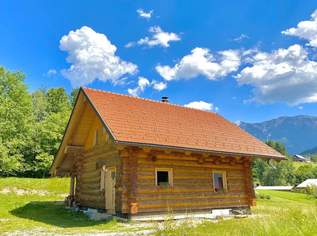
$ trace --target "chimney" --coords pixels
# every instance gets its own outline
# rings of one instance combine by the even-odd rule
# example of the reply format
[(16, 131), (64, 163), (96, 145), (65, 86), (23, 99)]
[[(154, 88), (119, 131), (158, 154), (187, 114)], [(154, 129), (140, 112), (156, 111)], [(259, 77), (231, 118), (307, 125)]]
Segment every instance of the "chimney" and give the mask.
[(168, 103), (169, 101), (167, 96), (163, 96), (161, 99), (161, 102)]

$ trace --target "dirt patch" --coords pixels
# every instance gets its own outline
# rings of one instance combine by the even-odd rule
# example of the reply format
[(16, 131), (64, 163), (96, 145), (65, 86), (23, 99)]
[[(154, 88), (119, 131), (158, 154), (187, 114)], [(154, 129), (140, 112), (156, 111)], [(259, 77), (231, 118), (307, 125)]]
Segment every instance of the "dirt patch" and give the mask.
[(0, 224), (2, 222), (6, 222), (10, 220), (11, 219), (4, 218), (0, 218)]
[[(15, 187), (9, 188), (11, 187), (6, 187), (0, 190), (0, 194), (15, 194), (19, 196), (26, 195), (34, 195), (45, 196), (53, 193), (50, 192), (45, 190), (37, 190), (31, 189), (33, 190), (25, 189), (20, 189)], [(65, 194), (61, 194), (64, 196), (65, 196)]]

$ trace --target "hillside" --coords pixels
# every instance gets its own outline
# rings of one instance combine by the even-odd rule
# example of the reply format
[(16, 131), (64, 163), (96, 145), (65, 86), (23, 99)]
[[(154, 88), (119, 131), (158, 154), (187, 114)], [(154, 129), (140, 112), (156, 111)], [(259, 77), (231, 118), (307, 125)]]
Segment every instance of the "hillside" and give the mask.
[(302, 116), (286, 117), (281, 117), (267, 121), (262, 122), (258, 123), (251, 123), (241, 122), (240, 127), (260, 139), (264, 141), (269, 139), (279, 141), (285, 144), (287, 149), (290, 154), (296, 154), (304, 152), (317, 146), (317, 117), (312, 116), (308, 116), (300, 115)]
[(317, 146), (315, 146), (315, 147), (308, 150), (306, 150), (299, 154), (304, 155), (308, 155), (306, 156), (317, 154)]

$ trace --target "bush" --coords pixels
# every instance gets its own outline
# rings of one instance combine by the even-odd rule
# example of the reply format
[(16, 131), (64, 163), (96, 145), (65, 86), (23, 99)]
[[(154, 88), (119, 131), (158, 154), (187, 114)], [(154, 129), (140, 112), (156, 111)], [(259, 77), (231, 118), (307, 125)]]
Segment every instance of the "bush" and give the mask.
[(270, 200), (271, 198), (271, 196), (267, 194), (264, 194), (256, 193), (256, 197), (257, 199), (261, 199)]
[(317, 186), (311, 185), (306, 188), (306, 193), (313, 196), (313, 197), (317, 198)]

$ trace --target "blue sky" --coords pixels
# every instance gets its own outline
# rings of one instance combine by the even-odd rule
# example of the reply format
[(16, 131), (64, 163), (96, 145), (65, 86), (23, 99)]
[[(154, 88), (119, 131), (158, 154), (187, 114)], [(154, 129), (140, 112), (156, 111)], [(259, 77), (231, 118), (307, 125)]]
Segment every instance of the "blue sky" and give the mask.
[[(2, 0), (0, 4), (0, 64), (11, 70), (20, 70), (26, 74), (26, 82), (31, 92), (39, 88), (64, 87), (69, 93), (74, 86), (83, 85), (94, 88), (135, 95), (157, 100), (162, 96), (169, 96), (172, 103), (192, 106), (216, 111), (232, 121), (245, 121), (252, 122), (265, 120), (285, 115), (289, 116), (302, 114), (317, 115), (317, 64), (316, 60), (317, 34), (317, 15), (312, 15), (317, 8), (317, 1), (272, 0), (226, 1), (149, 1), (130, 1), (124, 0), (104, 1), (26, 1)], [(297, 25), (305, 20), (309, 22)]]

